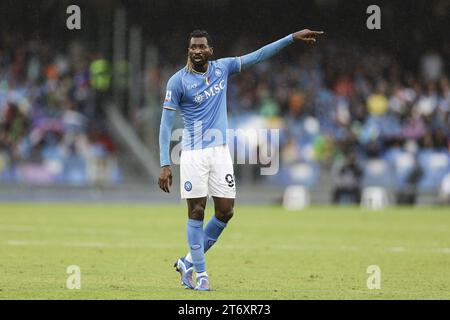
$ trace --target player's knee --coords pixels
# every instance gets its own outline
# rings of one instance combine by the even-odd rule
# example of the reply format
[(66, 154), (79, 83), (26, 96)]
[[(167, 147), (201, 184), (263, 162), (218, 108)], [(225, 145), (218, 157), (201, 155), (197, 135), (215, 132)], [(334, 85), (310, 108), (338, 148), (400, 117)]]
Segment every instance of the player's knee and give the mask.
[(216, 212), (216, 216), (219, 220), (224, 222), (226, 223), (233, 217), (234, 213), (233, 207), (229, 209), (225, 210), (217, 210)]
[(198, 205), (196, 207), (195, 205), (189, 213), (189, 217), (190, 219), (199, 220), (203, 220), (204, 218), (204, 209), (202, 206)]

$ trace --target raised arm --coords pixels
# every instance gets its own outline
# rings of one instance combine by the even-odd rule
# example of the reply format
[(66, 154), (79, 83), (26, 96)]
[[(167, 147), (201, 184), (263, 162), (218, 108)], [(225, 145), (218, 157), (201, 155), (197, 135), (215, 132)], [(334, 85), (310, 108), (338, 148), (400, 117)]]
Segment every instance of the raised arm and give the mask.
[(316, 42), (316, 37), (324, 33), (323, 31), (312, 31), (308, 29), (305, 29), (289, 35), (281, 39), (267, 45), (263, 47), (258, 50), (248, 54), (240, 57), (241, 61), (241, 70), (245, 70), (247, 68), (251, 66), (267, 59), (271, 57), (277, 53), (282, 49), (295, 41), (304, 41), (310, 43)]

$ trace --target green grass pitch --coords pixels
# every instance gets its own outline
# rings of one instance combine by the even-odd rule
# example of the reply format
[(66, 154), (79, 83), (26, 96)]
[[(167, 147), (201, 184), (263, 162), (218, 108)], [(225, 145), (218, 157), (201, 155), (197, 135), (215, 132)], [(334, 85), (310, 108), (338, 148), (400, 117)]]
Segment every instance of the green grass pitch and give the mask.
[[(175, 260), (187, 251), (185, 228), (187, 213), (184, 205), (68, 204), (0, 204), (0, 299), (229, 299), (450, 299), (450, 208), (392, 208), (382, 211), (369, 211), (354, 207), (313, 207), (305, 211), (289, 212), (277, 206), (247, 206), (237, 204), (234, 217), (218, 242), (206, 255), (207, 268), (212, 288), (212, 292), (199, 292), (183, 289), (172, 266)], [(68, 265), (78, 265), (81, 271), (81, 289), (72, 291), (66, 288)], [(381, 289), (367, 289), (367, 267), (376, 264), (381, 270)], [(207, 220), (212, 213), (211, 203), (207, 203)]]

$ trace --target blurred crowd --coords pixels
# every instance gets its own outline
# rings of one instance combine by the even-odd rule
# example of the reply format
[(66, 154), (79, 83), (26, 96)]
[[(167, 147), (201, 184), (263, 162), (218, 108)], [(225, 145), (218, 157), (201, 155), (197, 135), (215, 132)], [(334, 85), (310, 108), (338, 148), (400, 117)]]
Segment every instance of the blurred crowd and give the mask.
[[(446, 156), (448, 160), (430, 161), (438, 164), (441, 182), (450, 170), (450, 85), (447, 65), (448, 61), (443, 53), (435, 50), (424, 51), (414, 67), (406, 67), (401, 59), (386, 48), (382, 49), (359, 44), (329, 40), (318, 45), (299, 49), (292, 45), (278, 55), (247, 70), (229, 80), (228, 99), (230, 126), (261, 119), (267, 128), (281, 128), (280, 145), (281, 172), (275, 178), (285, 185), (306, 174), (296, 165), (305, 163), (311, 166), (306, 184), (318, 183), (321, 168), (332, 172), (335, 180), (334, 198), (338, 198), (346, 190), (352, 190), (358, 199), (371, 160), (385, 160), (389, 166), (397, 166), (398, 155), (407, 154), (414, 160), (402, 160), (408, 168), (397, 183), (397, 187), (405, 189), (408, 183), (414, 191), (423, 179), (433, 180), (436, 174), (428, 175), (422, 163), (428, 161), (428, 154)], [(4, 36), (5, 41), (0, 48), (0, 179), (7, 182), (84, 184), (89, 183), (112, 183), (120, 181), (120, 171), (117, 164), (116, 148), (106, 129), (101, 101), (110, 93), (111, 74), (108, 60), (100, 54), (89, 52), (78, 42), (73, 43), (63, 51), (57, 49), (44, 41), (15, 42), (12, 37)], [(182, 65), (184, 58), (175, 65), (160, 62), (149, 69), (142, 70), (142, 91), (160, 93), (148, 107), (159, 110), (167, 78)], [(243, 37), (227, 50), (232, 53), (248, 53), (257, 48), (250, 39)], [(135, 128), (146, 127), (148, 137), (148, 123), (142, 110), (128, 113)], [(385, 177), (390, 175), (389, 170), (383, 170)], [(150, 101), (141, 101), (145, 106)]]
[[(336, 203), (342, 190), (351, 189), (357, 203), (364, 183), (396, 188), (398, 192), (397, 201), (402, 202), (405, 197), (404, 192), (411, 192), (407, 202), (415, 202), (414, 196), (419, 186), (425, 191), (434, 191), (440, 188), (441, 179), (450, 172), (450, 84), (443, 54), (435, 51), (425, 51), (415, 69), (405, 68), (400, 60), (387, 50), (330, 41), (324, 45), (284, 59), (273, 59), (247, 71), (231, 82), (229, 107), (232, 114), (237, 115), (247, 112), (252, 112), (268, 119), (277, 119), (283, 132), (281, 144), (281, 161), (286, 166), (304, 162), (312, 162), (332, 169), (335, 185), (333, 198)], [(384, 159), (384, 168), (378, 178), (372, 179), (372, 164)], [(431, 163), (436, 163), (437, 171), (427, 172), (433, 169)], [(390, 179), (393, 174), (397, 179)]]
[(121, 178), (115, 155), (116, 147), (108, 134), (98, 102), (107, 87), (102, 83), (95, 83), (96, 66), (103, 61), (99, 55), (89, 53), (80, 45), (73, 45), (65, 51), (58, 51), (47, 42), (38, 40), (16, 41), (12, 35), (2, 34), (2, 42), (0, 46), (0, 181), (9, 183), (46, 184), (66, 184), (75, 185), (116, 183)]
[[(450, 173), (450, 84), (443, 54), (435, 51), (425, 51), (415, 69), (405, 68), (399, 59), (387, 50), (343, 43), (328, 41), (325, 45), (305, 51), (296, 58), (294, 54), (283, 59), (274, 58), (248, 70), (231, 82), (229, 104), (231, 114), (237, 116), (247, 112), (257, 114), (282, 127), (281, 159), (284, 166), (304, 162), (312, 162), (332, 169), (335, 179), (335, 190), (333, 198), (337, 203), (341, 189), (354, 189), (355, 199), (359, 203), (360, 189), (364, 183), (395, 187), (402, 193), (411, 181), (427, 190), (437, 189), (443, 176), (434, 181), (424, 182), (437, 174), (425, 172), (432, 166), (426, 160), (441, 156), (440, 173), (446, 174)], [(385, 159), (387, 168), (380, 175), (381, 181), (365, 181), (371, 174), (370, 160)], [(406, 172), (393, 182), (389, 177), (392, 173), (397, 176), (404, 167)], [(409, 154), (409, 158), (398, 158), (403, 153)], [(416, 167), (421, 167), (421, 174), (417, 174)], [(350, 176), (347, 168), (353, 168)]]
[(238, 116), (247, 112), (256, 113), (267, 118), (282, 118), (285, 132), (283, 159), (287, 164), (302, 156), (301, 149), (296, 152), (289, 152), (290, 149), (300, 147), (303, 141), (314, 139), (314, 158), (324, 164), (329, 164), (337, 154), (352, 151), (361, 156), (377, 157), (392, 147), (401, 145), (412, 140), (418, 148), (423, 148), (448, 151), (450, 147), (450, 86), (448, 74), (445, 73), (445, 61), (443, 56), (436, 52), (426, 52), (418, 64), (417, 72), (403, 69), (400, 62), (383, 50), (343, 44), (329, 43), (320, 48), (308, 50), (294, 59), (283, 59), (273, 58), (244, 72), (230, 82), (229, 97), (229, 107), (231, 115)]

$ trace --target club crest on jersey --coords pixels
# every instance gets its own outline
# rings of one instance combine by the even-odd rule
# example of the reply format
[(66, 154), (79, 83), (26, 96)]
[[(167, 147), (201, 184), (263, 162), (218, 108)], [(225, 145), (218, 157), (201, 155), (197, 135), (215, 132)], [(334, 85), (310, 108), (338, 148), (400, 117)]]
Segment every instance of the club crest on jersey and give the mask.
[(216, 67), (215, 72), (216, 77), (221, 77), (222, 75), (222, 70), (218, 68), (217, 69)]
[(198, 104), (200, 104), (203, 100), (203, 94), (201, 93), (194, 96), (194, 102)]

